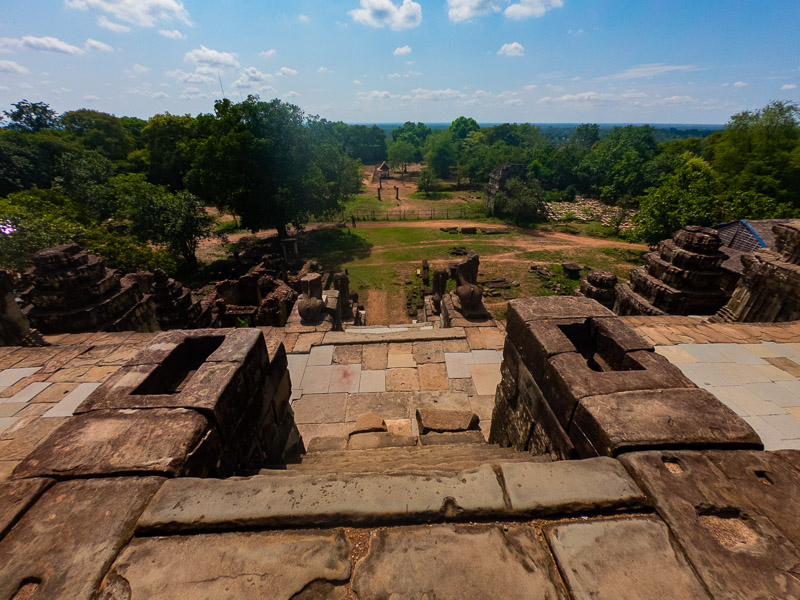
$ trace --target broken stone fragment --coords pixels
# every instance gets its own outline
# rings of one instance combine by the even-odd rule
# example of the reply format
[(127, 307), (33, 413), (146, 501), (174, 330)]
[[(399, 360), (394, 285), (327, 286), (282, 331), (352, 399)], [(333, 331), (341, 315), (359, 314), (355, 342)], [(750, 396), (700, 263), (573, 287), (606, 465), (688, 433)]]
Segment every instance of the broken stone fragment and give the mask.
[(480, 420), (478, 416), (470, 411), (447, 410), (431, 408), (418, 408), (416, 411), (416, 417), (421, 435), (431, 432), (453, 432), (473, 430), (478, 429)]
[(371, 412), (367, 412), (359, 416), (354, 427), (350, 432), (350, 436), (361, 433), (378, 432), (387, 432), (388, 430), (385, 420)]

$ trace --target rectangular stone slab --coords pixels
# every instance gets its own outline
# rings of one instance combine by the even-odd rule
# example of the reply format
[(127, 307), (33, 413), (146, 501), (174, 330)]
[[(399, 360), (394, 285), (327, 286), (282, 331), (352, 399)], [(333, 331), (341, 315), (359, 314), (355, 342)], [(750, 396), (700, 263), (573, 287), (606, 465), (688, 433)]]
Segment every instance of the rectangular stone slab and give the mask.
[(508, 304), (508, 319), (507, 330), (512, 331), (512, 321), (515, 326), (524, 322), (550, 319), (604, 317), (617, 317), (614, 313), (592, 299), (576, 297), (551, 296), (553, 297), (539, 297), (511, 300)]
[(352, 523), (389, 523), (401, 520), (427, 520), (454, 517), (466, 518), (502, 514), (506, 510), (502, 490), (490, 465), (484, 465), (478, 468), (447, 475), (386, 475), (372, 474), (312, 475), (276, 474), (224, 480), (182, 478), (171, 481), (157, 496), (142, 516), (138, 527), (145, 532), (165, 532), (252, 527), (307, 526)]
[(645, 507), (648, 503), (645, 496), (618, 461), (605, 457), (576, 461), (562, 461), (550, 463), (505, 463), (501, 464), (507, 492), (513, 512), (536, 515), (562, 515), (618, 509), (633, 509)]
[(228, 328), (221, 329), (175, 330), (160, 333), (136, 356), (127, 364), (132, 365), (141, 365), (160, 364), (184, 341), (188, 338), (211, 337), (224, 337), (222, 344), (213, 352), (208, 357), (205, 362), (244, 362), (247, 358), (266, 359), (267, 354), (263, 334), (259, 328)]
[(670, 598), (709, 600), (708, 595), (686, 559), (672, 539), (668, 529), (659, 518), (646, 517), (578, 522), (545, 526), (544, 530), (572, 600), (604, 600)]
[(589, 396), (610, 394), (627, 391), (694, 387), (693, 383), (663, 357), (653, 352), (637, 351), (624, 355), (633, 370), (615, 371), (594, 371), (589, 367), (585, 358), (577, 353), (558, 354), (548, 360), (544, 378), (540, 386), (553, 411), (566, 429), (572, 418), (575, 407), (580, 399)]
[(552, 561), (532, 529), (522, 526), (503, 528), (493, 525), (464, 526), (439, 525), (430, 527), (405, 527), (379, 530), (372, 534), (369, 553), (355, 568), (352, 587), (359, 599), (393, 598), (481, 600), (492, 598), (507, 600), (564, 600), (568, 598), (559, 580)]
[(21, 480), (8, 480), (0, 483), (0, 540), (17, 520), (54, 481), (50, 479), (37, 478)]
[(340, 598), (335, 588), (349, 579), (351, 568), (349, 560), (350, 545), (343, 531), (336, 530), (329, 532), (245, 532), (135, 539), (120, 555), (102, 584), (100, 597), (104, 600), (127, 600), (139, 598), (151, 600), (190, 600), (264, 598), (283, 600), (295, 598), (307, 587), (317, 592), (314, 598)]
[(155, 409), (151, 410), (98, 411), (72, 417), (40, 444), (14, 471), (13, 478), (48, 476), (62, 478), (134, 473), (178, 476), (186, 473), (190, 466), (190, 456), (209, 431), (207, 419), (195, 411), (179, 409)]
[(156, 478), (129, 477), (80, 480), (57, 483), (42, 495), (0, 543), (0, 598), (12, 598), (25, 580), (40, 580), (35, 597), (51, 600), (92, 600), (103, 576), (119, 551), (132, 537), (135, 523), (145, 505), (163, 480)]
[(707, 391), (697, 388), (684, 389), (648, 390), (587, 397), (580, 400), (570, 427), (570, 434), (578, 427), (598, 453), (609, 456), (616, 456), (623, 452), (661, 448), (722, 448), (763, 449), (761, 440), (749, 424)]
[[(633, 477), (643, 488), (673, 533), (700, 577), (715, 600), (740, 600), (756, 598), (800, 598), (800, 580), (797, 576), (800, 553), (790, 539), (794, 536), (783, 531), (785, 524), (796, 522), (796, 497), (778, 508), (767, 502), (775, 487), (762, 482), (755, 472), (759, 470), (760, 458), (768, 453), (740, 451), (730, 452), (690, 452), (666, 451), (624, 454), (621, 460)], [(750, 471), (749, 479), (727, 477), (718, 465), (734, 461), (738, 472)], [(786, 478), (796, 489), (797, 479), (784, 472), (780, 479)]]

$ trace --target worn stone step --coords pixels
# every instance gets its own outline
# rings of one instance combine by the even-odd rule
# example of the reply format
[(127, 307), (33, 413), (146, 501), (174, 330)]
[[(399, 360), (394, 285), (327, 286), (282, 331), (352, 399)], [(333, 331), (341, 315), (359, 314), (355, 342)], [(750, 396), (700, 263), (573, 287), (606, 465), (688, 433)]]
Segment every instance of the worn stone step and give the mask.
[(432, 329), (412, 328), (405, 330), (392, 330), (381, 333), (365, 333), (332, 331), (325, 333), (323, 340), (320, 345), (337, 345), (383, 343), (396, 343), (420, 341), (437, 341), (457, 339), (466, 339), (466, 334), (463, 327), (454, 327), (443, 329)]
[(177, 478), (166, 482), (143, 513), (136, 529), (143, 535), (177, 532), (268, 528), (406, 523), (525, 516), (606, 513), (610, 511), (640, 509), (647, 505), (645, 497), (618, 461), (605, 457), (593, 459), (547, 463), (502, 463), (446, 473), (398, 474), (307, 473), (285, 472), (281, 474), (223, 479)]
[[(304, 456), (301, 463), (287, 465), (285, 470), (293, 472), (337, 473), (417, 473), (450, 471), (467, 469), (486, 464), (495, 465), (504, 462), (550, 462), (549, 456), (534, 456), (490, 444), (455, 444), (449, 445), (413, 447), (380, 448), (365, 450), (338, 450), (310, 453)], [(261, 470), (262, 474), (275, 474), (275, 470)]]

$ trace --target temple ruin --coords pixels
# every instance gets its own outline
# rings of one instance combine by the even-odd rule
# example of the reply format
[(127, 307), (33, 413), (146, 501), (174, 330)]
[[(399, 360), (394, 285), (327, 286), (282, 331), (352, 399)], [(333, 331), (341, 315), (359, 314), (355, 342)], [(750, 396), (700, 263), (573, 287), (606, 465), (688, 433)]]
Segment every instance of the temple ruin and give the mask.
[(103, 259), (98, 256), (89, 254), (76, 245), (65, 245), (38, 251), (32, 257), (34, 267), (27, 274), (34, 281), (32, 286), (21, 295), (27, 305), (24, 311), (32, 326), (47, 334), (89, 331), (158, 331), (155, 313), (155, 305), (151, 295), (142, 293), (134, 280), (121, 280), (118, 271), (107, 268)]
[(675, 233), (672, 239), (659, 241), (657, 252), (645, 254), (645, 266), (631, 269), (629, 281), (616, 286), (616, 301), (613, 311), (619, 315), (712, 315), (728, 300), (728, 295), (720, 286), (722, 275), (721, 265), (726, 258), (725, 254), (719, 251), (720, 243), (719, 233), (710, 227), (687, 226)]

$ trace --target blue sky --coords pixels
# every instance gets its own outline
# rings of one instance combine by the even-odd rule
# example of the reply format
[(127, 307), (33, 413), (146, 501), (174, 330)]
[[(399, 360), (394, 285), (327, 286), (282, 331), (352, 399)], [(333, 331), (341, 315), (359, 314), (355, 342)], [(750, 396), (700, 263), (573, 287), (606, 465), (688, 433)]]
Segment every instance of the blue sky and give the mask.
[(688, 0), (295, 0), (37, 0), (33, 2), (7, 2), (0, 14), (0, 107), (19, 100), (44, 101), (60, 112), (83, 107), (144, 118), (166, 111), (176, 114), (211, 112), (221, 86), (234, 101), (252, 94), (296, 103), (308, 113), (348, 122), (449, 121), (462, 114), (483, 122), (593, 122), (724, 123), (735, 112), (759, 108), (774, 99), (800, 101), (800, 0)]

